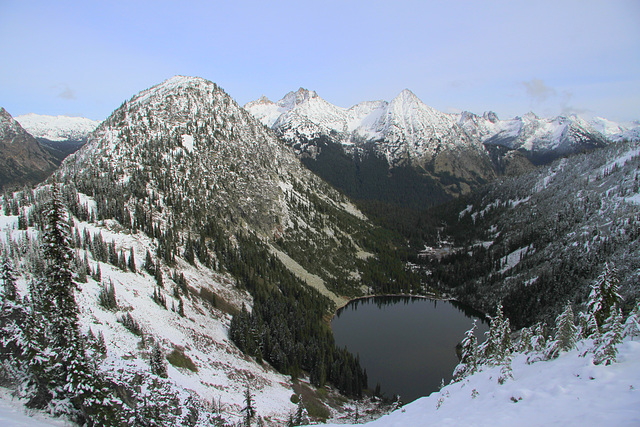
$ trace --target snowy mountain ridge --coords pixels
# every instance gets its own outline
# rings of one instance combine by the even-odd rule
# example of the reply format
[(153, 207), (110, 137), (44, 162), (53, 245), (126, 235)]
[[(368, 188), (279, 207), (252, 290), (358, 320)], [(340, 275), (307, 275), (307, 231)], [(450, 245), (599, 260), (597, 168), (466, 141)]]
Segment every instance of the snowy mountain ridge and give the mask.
[(263, 98), (246, 104), (245, 108), (287, 140), (291, 142), (308, 141), (323, 135), (333, 135), (336, 141), (349, 149), (363, 150), (362, 143), (368, 141), (374, 142), (378, 153), (386, 157), (390, 164), (395, 164), (404, 157), (421, 158), (434, 153), (438, 149), (438, 142), (442, 141), (446, 144), (470, 143), (458, 127), (454, 116), (442, 113), (422, 103), (410, 90), (406, 89), (390, 102), (382, 101), (366, 101), (355, 105), (347, 109), (335, 106), (318, 96), (316, 92), (301, 88), (296, 92), (290, 92), (275, 104)]
[(30, 134), (37, 138), (43, 138), (52, 141), (63, 141), (72, 140), (76, 141), (85, 140), (88, 136), (101, 122), (82, 117), (73, 117), (60, 115), (56, 116), (35, 114), (35, 112), (23, 115), (17, 116), (16, 119)]

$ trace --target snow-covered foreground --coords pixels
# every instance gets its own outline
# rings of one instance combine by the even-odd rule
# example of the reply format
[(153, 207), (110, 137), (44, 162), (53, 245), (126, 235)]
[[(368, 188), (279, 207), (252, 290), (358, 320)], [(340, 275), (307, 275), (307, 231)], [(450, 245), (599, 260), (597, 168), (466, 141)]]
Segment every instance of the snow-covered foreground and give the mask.
[(551, 425), (608, 426), (640, 426), (640, 341), (625, 340), (619, 347), (618, 362), (608, 366), (593, 364), (591, 352), (580, 358), (585, 350), (585, 342), (581, 343), (579, 349), (560, 354), (558, 359), (527, 364), (527, 355), (517, 354), (512, 363), (514, 379), (499, 385), (500, 367), (486, 368), (458, 383), (451, 384), (392, 413), (368, 424), (372, 427), (461, 426), (528, 426)]
[(55, 419), (48, 415), (41, 412), (28, 410), (18, 401), (12, 400), (11, 396), (7, 390), (0, 388), (0, 426), (9, 427), (30, 427), (71, 426), (76, 425), (62, 419)]

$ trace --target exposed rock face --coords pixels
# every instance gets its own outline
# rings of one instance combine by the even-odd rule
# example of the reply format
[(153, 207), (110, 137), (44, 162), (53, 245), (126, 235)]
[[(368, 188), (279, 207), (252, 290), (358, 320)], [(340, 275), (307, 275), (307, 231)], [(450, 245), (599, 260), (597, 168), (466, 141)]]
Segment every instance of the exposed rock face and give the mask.
[(18, 187), (25, 184), (33, 184), (43, 181), (52, 173), (56, 166), (53, 157), (26, 131), (20, 125), (5, 109), (0, 107), (0, 189), (6, 190)]

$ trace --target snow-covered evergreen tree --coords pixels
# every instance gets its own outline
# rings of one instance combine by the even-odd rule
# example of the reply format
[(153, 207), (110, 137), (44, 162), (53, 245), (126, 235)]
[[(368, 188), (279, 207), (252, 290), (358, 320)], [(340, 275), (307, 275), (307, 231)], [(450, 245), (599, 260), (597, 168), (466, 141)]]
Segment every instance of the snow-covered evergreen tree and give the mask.
[(293, 422), (295, 426), (299, 426), (308, 424), (309, 420), (307, 411), (303, 403), (302, 397), (300, 394), (298, 397), (298, 402), (295, 415), (293, 418)]
[(545, 352), (547, 359), (555, 358), (559, 355), (560, 351), (569, 351), (575, 347), (578, 337), (578, 330), (575, 325), (573, 311), (569, 301), (563, 312), (556, 319), (556, 331), (554, 340), (549, 343)]
[(625, 337), (629, 335), (632, 339), (636, 336), (640, 335), (640, 301), (638, 301), (633, 309), (630, 313), (628, 318), (623, 326), (623, 334)]
[(477, 327), (475, 318), (474, 320), (472, 328), (467, 331), (461, 345), (461, 358), (460, 362), (455, 368), (453, 376), (453, 382), (458, 381), (475, 372), (478, 366), (478, 351), (477, 340), (475, 333)]
[(495, 316), (491, 318), (490, 327), (489, 331), (486, 333), (487, 337), (486, 341), (480, 346), (479, 351), (488, 365), (493, 366), (500, 365), (511, 352), (511, 332), (509, 319), (504, 317), (502, 309), (502, 304), (497, 305), (497, 312)]
[(13, 268), (8, 258), (5, 258), (0, 269), (0, 278), (3, 282), (3, 299), (11, 301), (16, 301), (17, 296), (18, 297), (16, 285), (16, 281)]
[(245, 392), (245, 398), (244, 403), (245, 405), (242, 410), (243, 416), (243, 424), (245, 427), (249, 427), (253, 418), (255, 417), (255, 413), (254, 398), (251, 392), (248, 383)]
[(598, 328), (601, 328), (611, 313), (613, 307), (621, 303), (622, 298), (618, 292), (619, 283), (616, 268), (606, 262), (604, 269), (598, 278), (592, 285), (587, 307), (587, 311), (594, 315)]
[(606, 320), (603, 326), (604, 334), (597, 337), (594, 343), (594, 363), (608, 365), (616, 361), (618, 351), (617, 349), (617, 345), (622, 342), (622, 314), (620, 309), (617, 305), (612, 308), (610, 316)]
[(152, 373), (159, 376), (163, 378), (167, 378), (167, 367), (164, 361), (164, 354), (161, 348), (159, 343), (156, 342), (153, 348), (150, 358), (150, 365)]

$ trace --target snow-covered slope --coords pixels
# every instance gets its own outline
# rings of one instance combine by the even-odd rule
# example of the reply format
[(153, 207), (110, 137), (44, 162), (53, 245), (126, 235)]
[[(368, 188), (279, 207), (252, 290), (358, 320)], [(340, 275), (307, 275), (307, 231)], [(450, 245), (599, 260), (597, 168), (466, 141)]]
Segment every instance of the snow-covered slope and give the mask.
[(408, 157), (418, 159), (432, 156), (437, 151), (449, 146), (472, 144), (457, 124), (454, 116), (442, 113), (424, 104), (410, 91), (406, 89), (390, 102), (380, 101), (363, 102), (346, 109), (335, 106), (318, 96), (316, 92), (301, 88), (296, 92), (291, 92), (275, 104), (263, 98), (247, 104), (245, 108), (266, 125), (272, 128), (293, 145), (302, 140), (310, 141), (322, 135), (331, 135), (334, 140), (349, 148), (364, 151), (363, 143), (372, 141), (375, 145), (375, 151), (386, 158), (391, 166)]
[(488, 125), (487, 120), (483, 118), (483, 128), (492, 130), (483, 135), (483, 143), (487, 144), (504, 146), (510, 149), (523, 150), (536, 154), (541, 154), (553, 152), (555, 156), (578, 152), (582, 150), (603, 147), (607, 145), (609, 141), (586, 121), (578, 116), (566, 117), (560, 116), (553, 119), (543, 119), (531, 112), (524, 116)]
[[(183, 405), (190, 396), (202, 401), (221, 402), (225, 405), (225, 418), (229, 420), (238, 419), (243, 402), (243, 393), (248, 384), (256, 396), (256, 408), (261, 416), (283, 419), (295, 407), (288, 401), (292, 393), (290, 378), (278, 373), (267, 364), (261, 365), (244, 356), (228, 338), (228, 330), (231, 317), (229, 310), (240, 310), (243, 304), (251, 307), (252, 299), (245, 291), (238, 290), (234, 277), (214, 272), (197, 262), (193, 266), (181, 259), (171, 268), (156, 262), (162, 273), (167, 308), (154, 301), (151, 296), (158, 290), (156, 279), (144, 268), (146, 252), (155, 253), (157, 243), (143, 234), (126, 232), (116, 221), (110, 220), (92, 223), (74, 218), (75, 229), (79, 236), (90, 236), (111, 243), (118, 253), (134, 254), (136, 271), (120, 269), (108, 263), (97, 260), (89, 246), (81, 246), (75, 249), (76, 258), (88, 260), (91, 271), (100, 270), (100, 280), (88, 276), (86, 283), (79, 283), (76, 300), (80, 310), (80, 327), (83, 333), (104, 336), (107, 347), (106, 357), (101, 361), (100, 368), (103, 374), (119, 382), (129, 382), (131, 386), (149, 387), (154, 380), (150, 374), (149, 357), (154, 342), (159, 343), (165, 355), (178, 351), (192, 361), (195, 368), (189, 369), (168, 364), (168, 380), (163, 387), (179, 396)], [(27, 230), (18, 230), (18, 216), (4, 216), (0, 211), (0, 250), (14, 246), (23, 240), (31, 243), (23, 248), (29, 255), (38, 250), (38, 230), (32, 227)], [(18, 283), (22, 296), (28, 295), (27, 283), (33, 279), (29, 272), (28, 256), (14, 264), (19, 267)], [(99, 295), (103, 286), (112, 283), (114, 287), (118, 308), (108, 309), (100, 305)], [(178, 272), (183, 273), (190, 291), (179, 298), (175, 290), (179, 285), (172, 278)], [(121, 319), (126, 315), (130, 315), (143, 332), (136, 334), (122, 324)], [(80, 193), (81, 204), (89, 211), (95, 211), (96, 202), (90, 197)], [(210, 298), (199, 298), (198, 295), (215, 295), (219, 304), (230, 308), (223, 310), (214, 306)], [(180, 299), (184, 304), (184, 317), (178, 314)]]
[[(472, 189), (495, 178), (490, 158), (480, 141), (470, 138), (458, 123), (455, 116), (440, 112), (426, 105), (409, 90), (404, 90), (390, 102), (382, 101), (363, 102), (346, 109), (331, 104), (312, 91), (302, 89), (288, 94), (275, 104), (265, 99), (249, 103), (244, 107), (287, 142), (311, 169), (351, 196), (357, 198), (402, 199), (413, 205), (423, 207), (455, 195), (468, 193)], [(404, 188), (413, 188), (415, 194), (403, 196)], [(354, 176), (354, 183), (347, 183), (343, 177)], [(408, 182), (406, 177), (415, 175), (415, 182)], [(370, 182), (378, 177), (382, 179), (382, 183)], [(345, 163), (345, 157), (352, 160)], [(339, 163), (350, 169), (345, 170)]]
[(595, 117), (590, 122), (591, 125), (608, 138), (616, 142), (625, 140), (628, 141), (640, 141), (640, 121), (635, 121), (630, 123), (622, 124), (600, 117)]
[(17, 116), (16, 119), (30, 134), (37, 138), (43, 138), (52, 141), (66, 141), (70, 140), (77, 141), (86, 140), (88, 136), (100, 123), (91, 119), (80, 117), (42, 115), (31, 113), (25, 115)]
[(467, 112), (458, 115), (442, 113), (424, 104), (410, 90), (404, 90), (389, 103), (383, 101), (365, 102), (346, 109), (334, 106), (321, 98), (315, 93), (301, 88), (296, 92), (291, 92), (275, 104), (263, 98), (248, 104), (244, 107), (266, 125), (276, 130), (293, 145), (302, 139), (311, 140), (320, 134), (329, 135), (336, 141), (345, 145), (360, 144), (364, 141), (373, 141), (379, 154), (384, 155), (392, 166), (405, 157), (422, 158), (452, 146), (476, 146), (486, 143), (505, 146), (510, 149), (521, 149), (532, 153), (554, 151), (563, 154), (606, 145), (607, 141), (603, 134), (606, 127), (606, 137), (626, 130), (620, 127), (614, 132), (615, 124), (601, 120), (593, 125), (578, 116), (558, 117), (551, 119), (540, 118), (533, 113), (507, 120), (499, 120), (495, 113), (489, 111), (482, 116)]
[(373, 427), (470, 426), (536, 426), (545, 425), (606, 426), (636, 426), (640, 424), (640, 342), (627, 340), (619, 346), (618, 362), (608, 366), (592, 364), (592, 356), (581, 357), (585, 343), (581, 342), (581, 348), (561, 354), (559, 358), (549, 361), (527, 364), (527, 355), (519, 354), (512, 361), (513, 378), (499, 385), (500, 367), (487, 368), (457, 383), (449, 385), (427, 397), (419, 399), (388, 415), (364, 425)]

